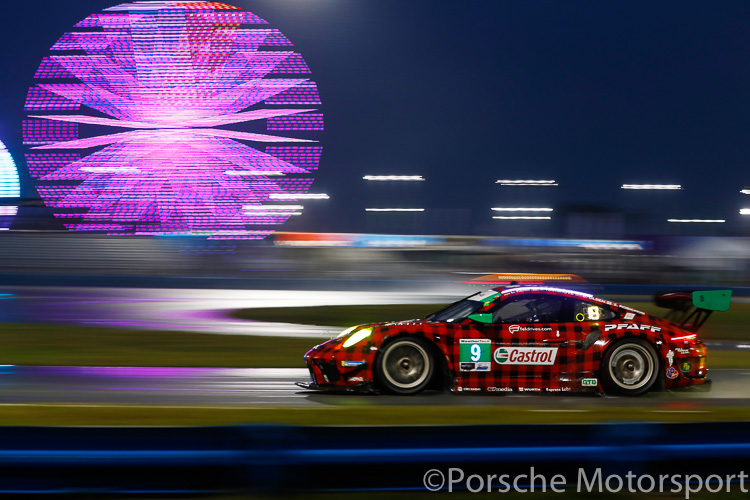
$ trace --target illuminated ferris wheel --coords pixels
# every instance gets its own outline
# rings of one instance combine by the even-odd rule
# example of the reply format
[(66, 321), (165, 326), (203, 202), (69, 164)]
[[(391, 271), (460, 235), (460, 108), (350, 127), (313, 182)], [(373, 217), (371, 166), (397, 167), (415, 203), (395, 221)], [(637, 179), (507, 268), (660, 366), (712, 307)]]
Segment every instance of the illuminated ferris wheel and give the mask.
[(304, 208), (298, 202), (310, 188), (322, 151), (319, 140), (323, 130), (320, 95), (302, 55), (292, 50), (292, 43), (279, 31), (254, 14), (221, 2), (193, 1), (146, 1), (121, 4), (85, 18), (57, 41), (40, 64), (26, 100), (23, 137), (30, 174), (41, 197), (69, 230), (148, 235), (195, 234), (218, 238), (261, 238)]

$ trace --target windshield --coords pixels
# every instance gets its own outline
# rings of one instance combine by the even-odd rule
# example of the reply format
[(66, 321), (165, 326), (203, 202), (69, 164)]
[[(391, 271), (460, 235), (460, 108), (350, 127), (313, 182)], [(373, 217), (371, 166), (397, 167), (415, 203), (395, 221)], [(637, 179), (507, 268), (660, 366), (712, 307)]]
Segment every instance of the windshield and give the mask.
[(447, 322), (461, 321), (482, 308), (486, 304), (481, 300), (485, 292), (479, 292), (450, 305), (443, 309), (429, 315), (425, 319), (430, 321)]

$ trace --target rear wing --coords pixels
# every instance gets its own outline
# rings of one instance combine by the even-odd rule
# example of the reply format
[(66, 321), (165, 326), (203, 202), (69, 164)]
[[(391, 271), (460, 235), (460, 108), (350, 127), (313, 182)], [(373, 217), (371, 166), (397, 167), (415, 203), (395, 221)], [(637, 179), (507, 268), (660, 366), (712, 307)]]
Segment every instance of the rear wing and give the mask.
[(679, 324), (681, 328), (694, 332), (698, 331), (714, 311), (728, 311), (731, 301), (731, 290), (714, 290), (710, 291), (690, 291), (661, 293), (655, 295), (654, 301), (657, 306), (671, 309), (665, 316), (665, 319)]

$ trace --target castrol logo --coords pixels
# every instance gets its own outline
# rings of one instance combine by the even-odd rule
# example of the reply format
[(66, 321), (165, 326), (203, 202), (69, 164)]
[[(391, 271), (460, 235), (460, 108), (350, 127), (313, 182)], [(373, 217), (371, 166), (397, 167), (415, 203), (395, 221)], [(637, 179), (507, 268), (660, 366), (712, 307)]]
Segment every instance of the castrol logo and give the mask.
[(507, 365), (553, 365), (556, 359), (558, 348), (517, 347), (500, 347), (494, 351), (494, 359), (496, 363)]

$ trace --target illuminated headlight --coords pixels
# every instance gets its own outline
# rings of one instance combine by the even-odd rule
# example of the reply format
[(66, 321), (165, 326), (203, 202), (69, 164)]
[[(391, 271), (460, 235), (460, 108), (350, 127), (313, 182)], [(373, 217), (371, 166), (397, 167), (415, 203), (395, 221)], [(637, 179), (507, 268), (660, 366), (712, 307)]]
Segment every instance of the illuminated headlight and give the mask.
[(354, 333), (343, 343), (343, 347), (346, 348), (350, 347), (356, 344), (362, 340), (368, 337), (372, 334), (372, 329), (368, 328), (365, 328)]

